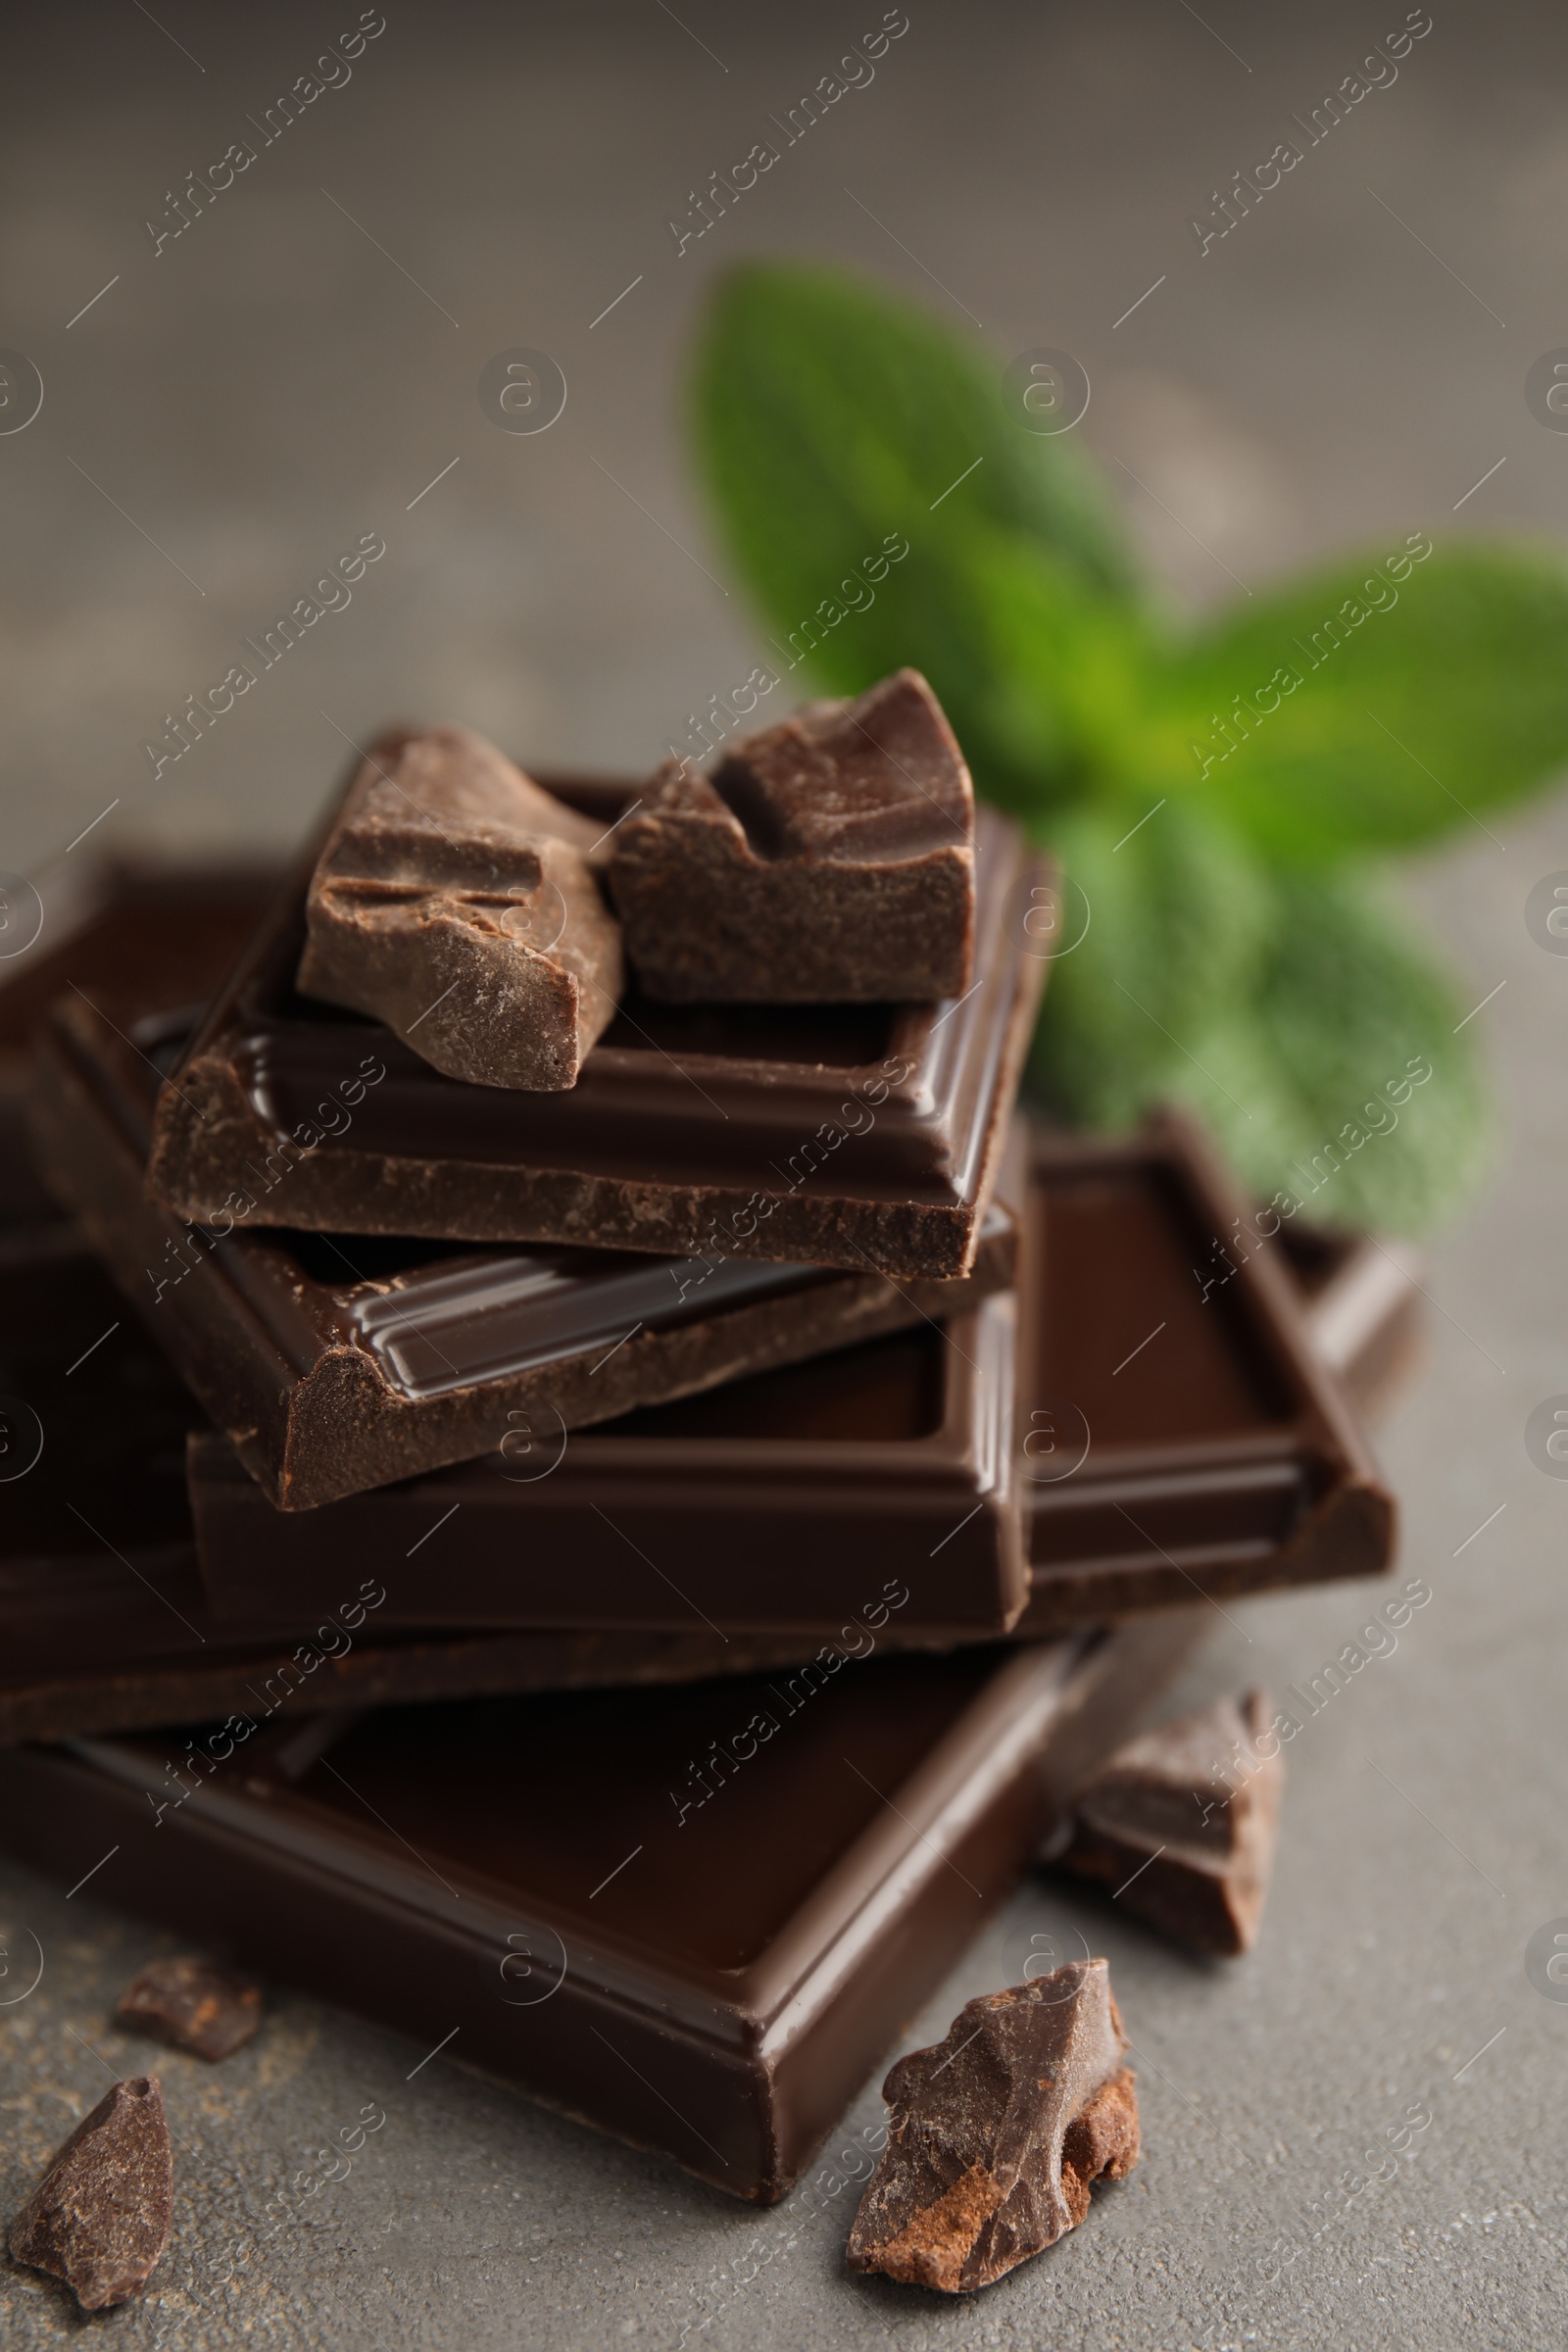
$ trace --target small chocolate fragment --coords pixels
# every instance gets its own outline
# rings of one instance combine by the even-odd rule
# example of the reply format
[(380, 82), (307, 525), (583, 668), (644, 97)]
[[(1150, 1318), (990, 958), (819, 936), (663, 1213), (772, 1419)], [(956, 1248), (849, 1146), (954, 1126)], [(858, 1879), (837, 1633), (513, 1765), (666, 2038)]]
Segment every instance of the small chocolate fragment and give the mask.
[(942, 2043), (902, 2057), (888, 2074), (883, 2092), (893, 2109), (887, 2146), (862, 2198), (849, 2238), (848, 2265), (949, 2293), (968, 2292), (993, 2282), (1084, 2221), (1094, 2180), (1123, 2179), (1138, 2160), (1140, 2137), (1134, 2076), (1120, 2064), (1128, 2045), (1110, 1989), (1107, 1961), (1096, 1957), (965, 2004)]
[(73, 2287), (83, 2310), (97, 2310), (123, 2301), (142, 2287), (163, 2254), (172, 2219), (172, 2155), (158, 2078), (139, 2077), (118, 2082), (61, 2146), (42, 2181), (11, 2224), (9, 2244), (14, 2260), (63, 2278)]
[(1184, 1944), (1216, 1956), (1236, 1956), (1250, 1949), (1255, 1938), (1267, 1890), (1285, 1771), (1281, 1755), (1260, 1756), (1257, 1743), (1273, 1719), (1266, 1694), (1253, 1690), (1239, 1702), (1229, 1697), (1164, 1725), (1123, 1746), (1076, 1801), (1065, 1846), (1049, 1857), (1064, 1868), (1112, 1884), (1125, 1906)]
[(259, 1984), (195, 1955), (177, 1955), (154, 1959), (139, 1972), (119, 2002), (115, 2016), (121, 2025), (214, 2062), (230, 2055), (255, 2036), (262, 2020), (262, 1993)]
[(707, 778), (682, 760), (666, 761), (651, 780), (642, 808), (618, 828), (612, 855), (612, 885), (631, 960), (649, 997), (669, 1002), (926, 1002), (960, 996), (970, 984), (974, 934), (974, 808), (969, 772), (944, 714), (924, 677), (905, 668), (853, 701), (808, 703), (781, 723), (735, 741)]
[(587, 1051), (613, 1017), (623, 973), (618, 927), (604, 903), (587, 857), (603, 828), (543, 791), (483, 739), (463, 728), (443, 727), (406, 738), (390, 761), (367, 760), (351, 785), (316, 866), (306, 903), (309, 936), (297, 976), (302, 993), (379, 1017), (432, 1066), (462, 1080), (501, 1088), (559, 1092), (574, 1085)]

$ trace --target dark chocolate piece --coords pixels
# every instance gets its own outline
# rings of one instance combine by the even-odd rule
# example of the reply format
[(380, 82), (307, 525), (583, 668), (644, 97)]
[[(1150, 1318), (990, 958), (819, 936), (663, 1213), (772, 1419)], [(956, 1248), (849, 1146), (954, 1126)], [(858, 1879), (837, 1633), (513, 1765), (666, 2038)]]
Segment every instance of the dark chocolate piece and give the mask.
[(374, 1491), (282, 1522), (222, 1437), (193, 1437), (187, 1470), (208, 1592), (219, 1616), (307, 1620), (342, 1581), (344, 1560), (383, 1562), (389, 1622), (401, 1625), (688, 1630), (726, 1636), (769, 1630), (855, 1641), (855, 1620), (873, 1608), (906, 1640), (977, 1640), (1008, 1630), (1028, 1598), (1012, 1424), (1016, 1321), (1012, 1298), (1002, 1295), (941, 1328), (933, 1323), (569, 1436), (538, 1417), (520, 1422), (500, 1453), (417, 1481)]
[(1396, 1543), (1396, 1511), (1337, 1383), (1318, 1360), (1283, 1250), (1234, 1245), (1248, 1206), (1195, 1122), (1166, 1112), (1133, 1140), (1111, 1144), (1055, 1130), (1041, 1135), (1019, 1283), (1036, 1311), (1025, 1315), (1018, 1407), (1033, 1593), (1016, 1633), (1029, 1638), (1187, 1597), (1216, 1597), (1388, 1570)]
[(1294, 1224), (1282, 1226), (1279, 1237), (1290, 1272), (1303, 1295), (1307, 1323), (1318, 1357), (1337, 1378), (1361, 1415), (1378, 1420), (1409, 1377), (1420, 1352), (1424, 1328), (1423, 1254), (1412, 1243), (1395, 1238), (1383, 1243), (1361, 1235)]
[(29, 951), (0, 961), (0, 1227), (52, 1220), (60, 1211), (33, 1165), (24, 1130), (32, 1034), (54, 1001), (63, 993), (80, 991), (92, 1002), (106, 989), (115, 996), (124, 1026), (154, 1009), (201, 1003), (222, 983), (283, 881), (282, 870), (263, 864), (177, 863), (119, 858), (95, 862), (78, 875), (68, 868), (46, 879), (43, 930)]
[(1092, 1958), (965, 2004), (942, 2042), (899, 2059), (883, 2085), (892, 2112), (887, 2146), (862, 2197), (848, 2243), (849, 2266), (951, 2294), (990, 2285), (1085, 2220), (1093, 2182), (1125, 2179), (1139, 2158), (1140, 2138), (1134, 2077), (1121, 2063), (1128, 2046), (1110, 1990), (1107, 1961)]
[[(840, 1610), (820, 1631), (726, 1639), (672, 1600), (670, 1622), (692, 1632), (456, 1632), (437, 1623), (416, 1637), (394, 1624), (388, 1596), (414, 1539), (369, 1575), (364, 1558), (341, 1559), (307, 1608), (271, 1605), (262, 1593), (242, 1616), (214, 1617), (197, 1571), (185, 1494), (184, 1449), (195, 1408), (172, 1369), (121, 1313), (115, 1291), (68, 1226), (0, 1240), (0, 1282), (8, 1311), (0, 1330), (0, 1394), (23, 1402), (45, 1442), (35, 1463), (7, 1486), (0, 1534), (0, 1742), (210, 1718), (223, 1724), (221, 1735), (171, 1752), (170, 1799), (287, 1713), (405, 1699), (675, 1680), (815, 1661), (813, 1674), (835, 1674), (858, 1653), (883, 1647), (900, 1612), (877, 1594), (885, 1572), (857, 1574), (851, 1623)], [(274, 1533), (312, 1522), (279, 1520), (245, 1480)]]
[(972, 976), (974, 803), (967, 766), (934, 694), (919, 672), (904, 668), (855, 700), (808, 703), (783, 721), (729, 744), (709, 778), (673, 759), (657, 771), (638, 808), (612, 837), (611, 883), (632, 963), (649, 998), (671, 1002), (933, 1002), (961, 996)]
[(459, 1079), (497, 1088), (557, 1091), (575, 1085), (586, 1053), (613, 1016), (623, 974), (619, 928), (604, 902), (588, 858), (602, 828), (552, 797), (480, 737), (464, 728), (440, 726), (367, 757), (331, 824), (306, 897), (308, 936), (297, 978), (301, 993), (376, 1017), (433, 1067)]
[(711, 1256), (694, 1260), (587, 1250), (473, 1250), (253, 1228), (233, 1214), (195, 1229), (146, 1198), (143, 1181), (160, 1071), (189, 1030), (180, 1015), (135, 1022), (105, 997), (96, 1008), (69, 998), (40, 1032), (31, 1121), (38, 1159), (143, 1318), (277, 1508), (299, 1510), (527, 1440), (530, 1430), (552, 1436), (892, 1330), (957, 1313), (1011, 1279), (1017, 1239), (1011, 1211), (992, 1205), (969, 1277), (897, 1284), (878, 1274)]
[(256, 1983), (196, 1955), (176, 1955), (155, 1958), (138, 1973), (117, 2005), (116, 2020), (122, 2026), (216, 2063), (252, 2040), (262, 2023), (262, 1989)]
[(172, 2218), (172, 2154), (158, 2078), (140, 2077), (118, 2082), (62, 2144), (41, 2182), (11, 2224), (9, 2244), (13, 2260), (61, 2278), (74, 2289), (83, 2310), (96, 2311), (124, 2301), (143, 2286), (165, 2250)]
[(178, 1737), (11, 1749), (0, 1755), (0, 1843), (67, 1883), (102, 1857), (91, 1899), (136, 1907), (187, 1935), (223, 1937), (255, 1964), (409, 2033), (412, 2065), (437, 2048), (639, 2146), (661, 2152), (734, 2196), (769, 2203), (785, 2192), (897, 2032), (985, 1922), (1077, 1785), (1116, 1743), (1188, 1637), (1168, 1619), (1153, 1629), (1011, 1651), (861, 1660), (829, 1678), (783, 1674), (680, 1687), (405, 1709), (283, 1729), (231, 1757), (160, 1817), (168, 1746)]
[[(944, 1005), (660, 1006), (631, 990), (568, 1092), (522, 1094), (446, 1079), (382, 1027), (333, 1018), (292, 992), (304, 932), (304, 879), (286, 892), (160, 1101), (148, 1182), (154, 1196), (186, 1216), (214, 1221), (249, 1200), (246, 1221), (319, 1229), (802, 1261), (908, 1276), (950, 1277), (969, 1272), (1004, 1149), (1022, 1058), (1048, 968), (1023, 925), (1050, 869), (1007, 819), (982, 809), (975, 834), (977, 976), (964, 996)], [(634, 789), (550, 779), (556, 794), (609, 823), (635, 799)], [(351, 1128), (329, 1107), (367, 1063), (386, 1073), (356, 1099)]]
[[(254, 1726), (286, 1709), (478, 1690), (535, 1690), (728, 1672), (864, 1647), (863, 1619), (839, 1613), (814, 1633), (723, 1635), (690, 1617), (674, 1592), (666, 1631), (457, 1632), (432, 1621), (432, 1592), (457, 1594), (456, 1579), (419, 1573), (463, 1519), (432, 1535), (433, 1512), (378, 1559), (379, 1580), (333, 1574), (303, 1615), (269, 1619), (264, 1585), (270, 1549), (233, 1562), (252, 1597), (248, 1615), (217, 1620), (197, 1582), (183, 1489), (183, 1446), (193, 1408), (167, 1367), (122, 1315), (108, 1284), (64, 1234), (21, 1238), (2, 1260), (9, 1314), (0, 1329), (0, 1393), (32, 1401), (49, 1436), (39, 1466), (8, 1488), (0, 1544), (8, 1641), (0, 1653), (0, 1740), (239, 1713)], [(1172, 1443), (1170, 1385), (1126, 1389), (1114, 1371), (1143, 1330), (1111, 1350), (1095, 1288), (1052, 1290), (1051, 1351), (1063, 1387), (1094, 1377), (1119, 1412), (1076, 1531), (1054, 1500), (1077, 1483), (1035, 1484), (1031, 1619), (1197, 1601), (1205, 1593), (1371, 1572), (1387, 1560), (1391, 1522), (1355, 1435), (1336, 1453), (1331, 1427), (1290, 1401), (1294, 1344), (1247, 1271), (1201, 1306), (1197, 1286), (1184, 1290), (1192, 1218), (1205, 1235), (1221, 1202), (1192, 1190), (1185, 1130), (1168, 1128), (1115, 1147), (1049, 1146), (1036, 1169), (1049, 1196), (1111, 1206), (1110, 1234), (1136, 1263), (1160, 1265), (1149, 1236), (1164, 1232), (1171, 1295), (1186, 1319), (1176, 1329), (1204, 1404), (1183, 1440)], [(672, 1409), (682, 1449), (715, 1480), (739, 1450), (755, 1461), (768, 1428), (743, 1425), (751, 1383), (712, 1399), (717, 1418), (700, 1438), (698, 1399)], [(1035, 1403), (1019, 1414), (1031, 1482), (1043, 1464)], [(890, 1609), (877, 1645), (944, 1638), (901, 1631), (904, 1609)], [(258, 1521), (277, 1548), (308, 1519), (277, 1519), (263, 1506)], [(1057, 1260), (1103, 1230), (1066, 1218)], [(1235, 1393), (1256, 1396), (1265, 1404), (1235, 1426)], [(830, 1441), (808, 1446), (809, 1460), (848, 1448)], [(651, 1553), (679, 1585), (682, 1563)], [(627, 1567), (660, 1581), (628, 1551)], [(1309, 1359), (1301, 1395), (1316, 1395)], [(399, 1629), (404, 1607), (420, 1632)], [(855, 1599), (874, 1598), (880, 1574)]]
[[(196, 1523), (215, 1609), (250, 1614), (264, 1600), (305, 1615), (328, 1604), (344, 1555), (402, 1562), (387, 1578), (387, 1623), (695, 1627), (695, 1610), (732, 1639), (745, 1626), (820, 1626), (834, 1638), (866, 1591), (861, 1559), (872, 1511), (891, 1539), (879, 1555), (911, 1596), (892, 1614), (887, 1637), (899, 1644), (942, 1640), (1004, 1601), (997, 1516), (975, 1505), (1007, 1483), (991, 1464), (1002, 1426), (992, 1375), (1002, 1311), (990, 1304), (943, 1332), (932, 1326), (564, 1439), (535, 1428), (514, 1461), (492, 1458), (281, 1524), (221, 1445), (198, 1440), (191, 1456)], [(1134, 1611), (1386, 1569), (1393, 1555), (1393, 1511), (1357, 1432), (1313, 1357), (1280, 1264), (1249, 1264), (1205, 1301), (1190, 1271), (1211, 1229), (1230, 1232), (1235, 1199), (1189, 1124), (1166, 1120), (1138, 1138), (1110, 1143), (1043, 1136), (1034, 1156), (1021, 1292), (1024, 1363), (1013, 1420), (1030, 1561), (1029, 1605), (1013, 1631), (1035, 1638)]]
[(1267, 1756), (1259, 1752), (1259, 1742), (1270, 1730), (1273, 1710), (1263, 1693), (1253, 1690), (1240, 1702), (1226, 1697), (1143, 1735), (1118, 1751), (1076, 1800), (1063, 1843), (1046, 1857), (1064, 1868), (1113, 1886), (1118, 1901), (1177, 1940), (1205, 1953), (1230, 1957), (1248, 1951), (1254, 1942), (1267, 1890), (1285, 1773), (1277, 1736)]

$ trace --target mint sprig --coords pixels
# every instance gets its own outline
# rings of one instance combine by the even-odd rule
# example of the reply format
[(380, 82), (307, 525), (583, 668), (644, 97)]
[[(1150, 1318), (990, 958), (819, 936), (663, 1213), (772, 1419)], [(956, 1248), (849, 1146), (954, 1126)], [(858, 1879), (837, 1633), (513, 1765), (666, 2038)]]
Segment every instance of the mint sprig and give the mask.
[[(980, 788), (1056, 849), (1091, 907), (1088, 935), (1054, 969), (1033, 1061), (1037, 1079), (1071, 1116), (1116, 1127), (1171, 1096), (1200, 1107), (1257, 1195), (1287, 1194), (1320, 1221), (1418, 1232), (1459, 1205), (1485, 1161), (1487, 1126), (1473, 1033), (1459, 1030), (1455, 989), (1378, 888), (1368, 861), (1469, 826), (1547, 779), (1568, 756), (1568, 569), (1544, 550), (1406, 534), (1194, 626), (1178, 625), (1137, 574), (1110, 500), (1078, 441), (1025, 432), (1007, 410), (996, 358), (909, 305), (840, 271), (775, 264), (746, 266), (721, 284), (700, 336), (693, 392), (697, 452), (731, 557), (759, 602), (784, 668), (799, 659), (820, 687), (856, 693), (903, 662), (924, 669), (952, 717)], [(845, 617), (822, 625), (845, 580), (890, 536), (909, 550)]]

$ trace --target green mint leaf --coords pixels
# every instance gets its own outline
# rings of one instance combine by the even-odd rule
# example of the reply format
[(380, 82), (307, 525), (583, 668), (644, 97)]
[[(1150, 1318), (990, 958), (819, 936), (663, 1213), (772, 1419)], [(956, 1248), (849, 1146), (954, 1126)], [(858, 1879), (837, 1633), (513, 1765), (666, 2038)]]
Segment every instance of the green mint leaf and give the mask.
[(1060, 935), (1032, 1058), (1034, 1080), (1071, 1116), (1089, 1125), (1113, 1129), (1133, 1123), (1153, 1103), (1179, 1090), (1192, 1045), (1254, 993), (1267, 958), (1274, 909), (1270, 879), (1247, 846), (1200, 809), (1170, 800), (1143, 821), (1080, 809), (1052, 824), (1050, 839), (1067, 877)]
[[(1217, 914), (1216, 958), (1228, 977), (1205, 995), (1191, 971), (1194, 922), (1216, 921), (1216, 902), (1187, 900), (1201, 838), (1150, 848), (1138, 885), (1108, 884), (1104, 838), (1076, 836), (1077, 871), (1101, 891), (1084, 948), (1055, 964), (1036, 1046), (1033, 1073), (1062, 1109), (1093, 1126), (1123, 1127), (1163, 1099), (1194, 1107), (1216, 1133), (1244, 1186), (1260, 1201), (1283, 1194), (1311, 1222), (1416, 1235), (1455, 1211), (1477, 1180), (1488, 1154), (1488, 1106), (1471, 1031), (1455, 1029), (1464, 1007), (1406, 921), (1379, 891), (1359, 879), (1264, 871), (1242, 851), (1231, 887), (1246, 894), (1246, 913)], [(1142, 1033), (1106, 1007), (1131, 988), (1155, 1017)], [(1160, 958), (1170, 957), (1170, 986), (1159, 987)], [(1097, 953), (1073, 972), (1093, 941)]]
[(1143, 696), (1147, 636), (1113, 513), (1078, 451), (1063, 439), (1028, 433), (1006, 412), (999, 372), (980, 348), (859, 280), (821, 270), (750, 264), (721, 283), (701, 335), (693, 393), (699, 457), (726, 543), (766, 616), (781, 676), (796, 668), (838, 692), (858, 691), (904, 662), (923, 668), (948, 711), (978, 779), (996, 798), (1037, 808), (1069, 797), (1117, 761), (1116, 744)]
[(1275, 860), (1311, 866), (1422, 842), (1456, 829), (1486, 830), (1490, 810), (1544, 782), (1568, 760), (1568, 568), (1552, 556), (1526, 549), (1446, 540), (1419, 560), (1424, 533), (1367, 559), (1259, 596), (1241, 612), (1233, 612), (1167, 670), (1158, 726), (1161, 760), (1149, 759), (1145, 772), (1174, 774), (1178, 759), (1187, 783)]

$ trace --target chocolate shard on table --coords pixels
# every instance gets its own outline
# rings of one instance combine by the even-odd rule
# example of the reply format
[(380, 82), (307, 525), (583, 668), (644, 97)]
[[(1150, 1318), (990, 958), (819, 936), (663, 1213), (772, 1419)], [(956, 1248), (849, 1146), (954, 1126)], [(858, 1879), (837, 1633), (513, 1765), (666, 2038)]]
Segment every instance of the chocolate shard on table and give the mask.
[(1146, 1919), (1175, 1940), (1210, 1955), (1233, 1957), (1250, 1950), (1256, 1937), (1270, 1876), (1285, 1768), (1276, 1734), (1266, 1753), (1259, 1745), (1269, 1737), (1273, 1711), (1263, 1692), (1253, 1690), (1240, 1701), (1225, 1697), (1135, 1739), (1116, 1753), (1078, 1796), (1056, 1845), (1046, 1857), (1058, 1867), (1115, 1886), (1122, 1907)]
[(1238, 1203), (1189, 1123), (1170, 1119), (1114, 1144), (1042, 1134), (1032, 1151), (1019, 1300), (1022, 1367), (1013, 1417), (1014, 1479), (1001, 1471), (1004, 1309), (992, 1302), (942, 1330), (932, 1325), (570, 1436), (531, 1431), (513, 1451), (280, 1523), (223, 1443), (199, 1437), (189, 1455), (194, 1514), (212, 1607), (222, 1617), (268, 1604), (305, 1616), (328, 1601), (341, 1557), (392, 1558), (386, 1623), (693, 1628), (699, 1611), (718, 1651), (750, 1627), (845, 1629), (862, 1590), (866, 1529), (886, 1527), (878, 1554), (910, 1597), (893, 1611), (883, 1639), (904, 1645), (959, 1638), (956, 1628), (1014, 1605), (1002, 1560), (1002, 1500), (1011, 1487), (1021, 1497), (1029, 1563), (1028, 1604), (1012, 1631), (1028, 1638), (1200, 1599), (1381, 1571), (1393, 1558), (1393, 1506), (1331, 1382), (1316, 1363), (1284, 1271), (1264, 1252), (1205, 1299), (1191, 1273)]
[(11, 2223), (9, 2242), (13, 2260), (62, 2278), (73, 2288), (82, 2309), (93, 2312), (124, 2301), (143, 2287), (165, 2250), (172, 2219), (172, 2153), (158, 2078), (138, 2077), (118, 2082), (58, 2149), (42, 2181)]
[[(833, 1264), (855, 1271), (949, 1279), (972, 1271), (1048, 965), (1023, 925), (1051, 869), (1007, 819), (982, 809), (975, 833), (976, 974), (965, 994), (941, 1004), (662, 1005), (631, 987), (568, 1091), (533, 1093), (460, 1082), (435, 1069), (383, 1025), (332, 1012), (294, 986), (306, 934), (304, 872), (283, 893), (159, 1100), (148, 1180), (154, 1198), (199, 1222), (232, 1218), (324, 1232), (562, 1244), (650, 1252)], [(633, 785), (545, 777), (555, 796), (609, 828), (638, 798)]]
[[(188, 1010), (137, 1019), (104, 991), (94, 1005), (68, 995), (38, 1034), (31, 1119), (35, 1153), (60, 1200), (74, 1211), (120, 1285), (275, 1507), (294, 1512), (508, 1446), (514, 1456), (530, 1443), (907, 1326), (960, 1314), (1013, 1278), (1017, 1221), (1001, 1202), (990, 1206), (968, 1277), (895, 1283), (877, 1272), (710, 1255), (664, 1259), (639, 1251), (472, 1247), (304, 1233), (255, 1225), (234, 1206), (195, 1228), (145, 1196), (144, 1177), (161, 1069), (176, 1056), (192, 1026)], [(336, 1105), (346, 1129), (364, 1099), (363, 1085)], [(286, 1202), (291, 1173), (285, 1164), (270, 1176)]]
[(783, 721), (727, 745), (709, 777), (684, 760), (666, 760), (612, 837), (610, 879), (631, 961), (649, 999), (670, 1002), (849, 1003), (956, 1000), (971, 984), (974, 932), (974, 804), (969, 774), (950, 725), (924, 677), (904, 668), (854, 700), (808, 703)]
[(184, 1734), (15, 1748), (0, 1753), (0, 1844), (67, 1885), (105, 1855), (87, 1899), (126, 1905), (185, 1935), (221, 1938), (251, 1964), (404, 2031), (420, 2058), (434, 2047), (637, 2146), (659, 2152), (735, 2197), (769, 2203), (785, 2193), (889, 2044), (1002, 1900), (1073, 1790), (1123, 1736), (1191, 1635), (1168, 1619), (1152, 1629), (1013, 1650), (862, 1659), (823, 1686), (775, 1676), (314, 1718), (254, 1740), (160, 1817), (169, 1750)]
[(991, 2284), (1084, 2222), (1095, 2182), (1125, 2179), (1141, 2153), (1134, 2076), (1122, 2064), (1127, 2048), (1104, 1959), (1095, 1957), (965, 2004), (941, 2043), (911, 2052), (896, 2063), (883, 2087), (892, 2112), (887, 2144), (857, 2212), (848, 2246), (849, 2267), (949, 2293), (967, 2293)]
[(1015, 1631), (1023, 1639), (1200, 1595), (1211, 1599), (1389, 1570), (1396, 1548), (1396, 1510), (1336, 1379), (1319, 1360), (1289, 1261), (1276, 1237), (1247, 1252), (1233, 1238), (1249, 1211), (1199, 1128), (1183, 1115), (1167, 1112), (1132, 1139), (1112, 1143), (1054, 1130), (1040, 1135), (1020, 1276), (1023, 1343), (1018, 1409), (1031, 1560), (1031, 1601)]
[(562, 1091), (576, 1084), (586, 1053), (613, 1017), (624, 975), (619, 927), (604, 902), (590, 859), (601, 828), (535, 783), (492, 746), (466, 728), (445, 725), (414, 734), (368, 757), (347, 791), (318, 858), (306, 899), (307, 938), (296, 982), (303, 995), (374, 1016), (438, 1071), (490, 1088)]
[(124, 2030), (144, 2034), (213, 2062), (228, 2057), (255, 2037), (263, 2018), (261, 1985), (198, 1955), (158, 1956), (139, 1971), (116, 2006), (116, 2022)]

